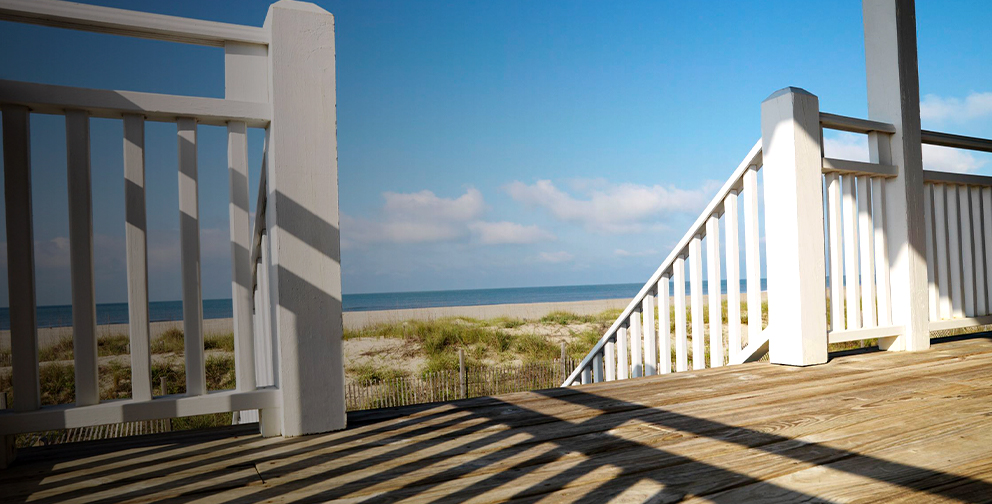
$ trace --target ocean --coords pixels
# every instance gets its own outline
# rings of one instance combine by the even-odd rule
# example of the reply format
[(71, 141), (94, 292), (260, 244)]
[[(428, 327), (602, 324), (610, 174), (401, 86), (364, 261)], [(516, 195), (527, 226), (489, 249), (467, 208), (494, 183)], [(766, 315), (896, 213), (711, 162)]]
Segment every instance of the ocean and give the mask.
[[(370, 311), (435, 307), (578, 301), (605, 299), (632, 298), (644, 284), (638, 283), (625, 284), (593, 285), (460, 290), (416, 292), (349, 294), (343, 295), (343, 311)], [(38, 327), (60, 327), (72, 325), (72, 305), (38, 306)], [(182, 320), (182, 301), (158, 301), (149, 303), (149, 315), (152, 322)], [(98, 324), (126, 324), (128, 320), (128, 303), (103, 303), (96, 306)], [(231, 299), (211, 299), (203, 301), (204, 319), (231, 318), (233, 314)], [(0, 308), (0, 330), (10, 330), (9, 308)], [(728, 292), (725, 279), (721, 284), (721, 294)], [(744, 293), (746, 284), (743, 280), (739, 289)], [(761, 289), (766, 291), (766, 282), (762, 278)], [(704, 294), (709, 290), (705, 280), (703, 286)], [(670, 290), (670, 295), (674, 294), (673, 285)]]

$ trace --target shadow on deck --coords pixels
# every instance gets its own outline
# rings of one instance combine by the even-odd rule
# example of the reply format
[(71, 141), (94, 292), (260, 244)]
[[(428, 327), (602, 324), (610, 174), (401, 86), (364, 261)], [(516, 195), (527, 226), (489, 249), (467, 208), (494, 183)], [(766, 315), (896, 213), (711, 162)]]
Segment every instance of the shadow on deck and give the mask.
[(940, 341), (930, 351), (915, 353), (859, 352), (836, 356), (826, 365), (802, 369), (758, 363), (625, 381), (435, 404), (353, 413), (347, 431), (290, 439), (261, 439), (253, 425), (23, 450), (14, 466), (0, 475), (3, 502), (123, 502), (209, 501), (214, 502), (311, 501), (388, 502), (406, 499), (423, 502), (500, 501), (674, 501), (698, 499), (717, 502), (772, 501), (781, 502), (939, 500), (974, 502), (992, 501), (992, 343), (988, 334)]

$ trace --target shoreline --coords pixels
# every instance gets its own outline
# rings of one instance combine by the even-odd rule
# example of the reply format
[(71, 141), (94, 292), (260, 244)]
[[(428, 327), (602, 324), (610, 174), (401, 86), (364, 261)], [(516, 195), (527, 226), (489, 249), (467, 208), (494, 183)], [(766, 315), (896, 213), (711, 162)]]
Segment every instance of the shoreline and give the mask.
[[(466, 317), (478, 319), (490, 319), (502, 317), (530, 320), (536, 320), (554, 311), (565, 311), (581, 315), (594, 315), (610, 309), (623, 309), (630, 303), (631, 297), (597, 300), (526, 303), (436, 307), (343, 312), (343, 325), (346, 330), (355, 330), (381, 323), (395, 323), (410, 320), (431, 320), (448, 317)], [(52, 345), (63, 338), (72, 336), (72, 326), (44, 328), (38, 328), (39, 348), (44, 348)], [(203, 323), (203, 335), (233, 333), (233, 318), (205, 319)], [(183, 321), (150, 322), (150, 336), (153, 341), (171, 328), (182, 329)], [(97, 326), (97, 338), (109, 335), (128, 334), (128, 324), (106, 324)], [(0, 330), (0, 348), (10, 349), (10, 330)], [(762, 291), (762, 298), (766, 300), (766, 293)]]

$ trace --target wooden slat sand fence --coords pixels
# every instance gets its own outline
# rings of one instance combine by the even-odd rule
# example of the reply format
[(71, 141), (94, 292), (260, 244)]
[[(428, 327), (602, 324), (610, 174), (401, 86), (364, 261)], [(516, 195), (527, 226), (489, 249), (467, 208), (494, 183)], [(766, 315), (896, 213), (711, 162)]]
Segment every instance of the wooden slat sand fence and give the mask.
[(375, 381), (360, 382), (354, 381), (348, 383), (346, 391), (346, 407), (350, 411), (392, 407), (454, 400), (466, 398), (544, 389), (557, 387), (577, 363), (572, 359), (556, 359), (551, 361), (527, 363), (518, 365), (497, 365), (463, 366), (457, 370), (447, 370)]

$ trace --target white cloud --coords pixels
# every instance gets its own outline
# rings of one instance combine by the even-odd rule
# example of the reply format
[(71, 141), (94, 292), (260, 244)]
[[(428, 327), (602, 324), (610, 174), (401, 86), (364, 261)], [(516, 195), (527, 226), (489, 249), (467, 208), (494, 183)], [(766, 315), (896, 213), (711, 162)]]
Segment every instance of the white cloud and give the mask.
[[(970, 152), (963, 150), (924, 144), (922, 150), (924, 169), (937, 171), (961, 173), (973, 173), (986, 165), (987, 161), (977, 157)], [(867, 136), (850, 133), (839, 133), (833, 138), (824, 138), (824, 152), (827, 157), (860, 161), (869, 161), (867, 140)]]
[(616, 249), (613, 254), (620, 257), (643, 257), (657, 255), (657, 251), (652, 249), (640, 251), (635, 251), (633, 252), (622, 249)]
[(538, 257), (538, 261), (542, 262), (553, 263), (561, 263), (568, 262), (574, 259), (574, 256), (572, 254), (565, 251), (560, 251), (558, 252), (544, 252), (540, 253)]
[(634, 233), (650, 228), (659, 228), (674, 213), (696, 214), (705, 204), (708, 186), (698, 190), (686, 190), (658, 185), (650, 186), (627, 183), (613, 184), (603, 181), (593, 184), (571, 184), (584, 198), (580, 199), (558, 188), (549, 180), (541, 180), (530, 186), (516, 180), (505, 188), (510, 196), (517, 201), (535, 207), (543, 208), (558, 220), (578, 224), (591, 231), (606, 233)]
[(992, 115), (992, 92), (977, 93), (973, 92), (963, 99), (952, 97), (942, 97), (931, 94), (924, 96), (920, 104), (921, 120), (926, 121), (942, 122), (947, 120), (958, 121), (966, 121)]
[(468, 224), (469, 229), (476, 234), (478, 241), (483, 244), (528, 244), (546, 241), (551, 241), (557, 239), (554, 234), (535, 225), (527, 226), (516, 223), (504, 221), (498, 222), (488, 222), (479, 221)]
[(477, 189), (469, 188), (465, 194), (455, 199), (438, 198), (433, 192), (426, 190), (415, 193), (402, 193), (386, 192), (382, 194), (386, 201), (383, 211), (388, 215), (398, 219), (417, 220), (426, 219), (456, 222), (474, 219), (481, 215), (485, 207), (483, 196)]

